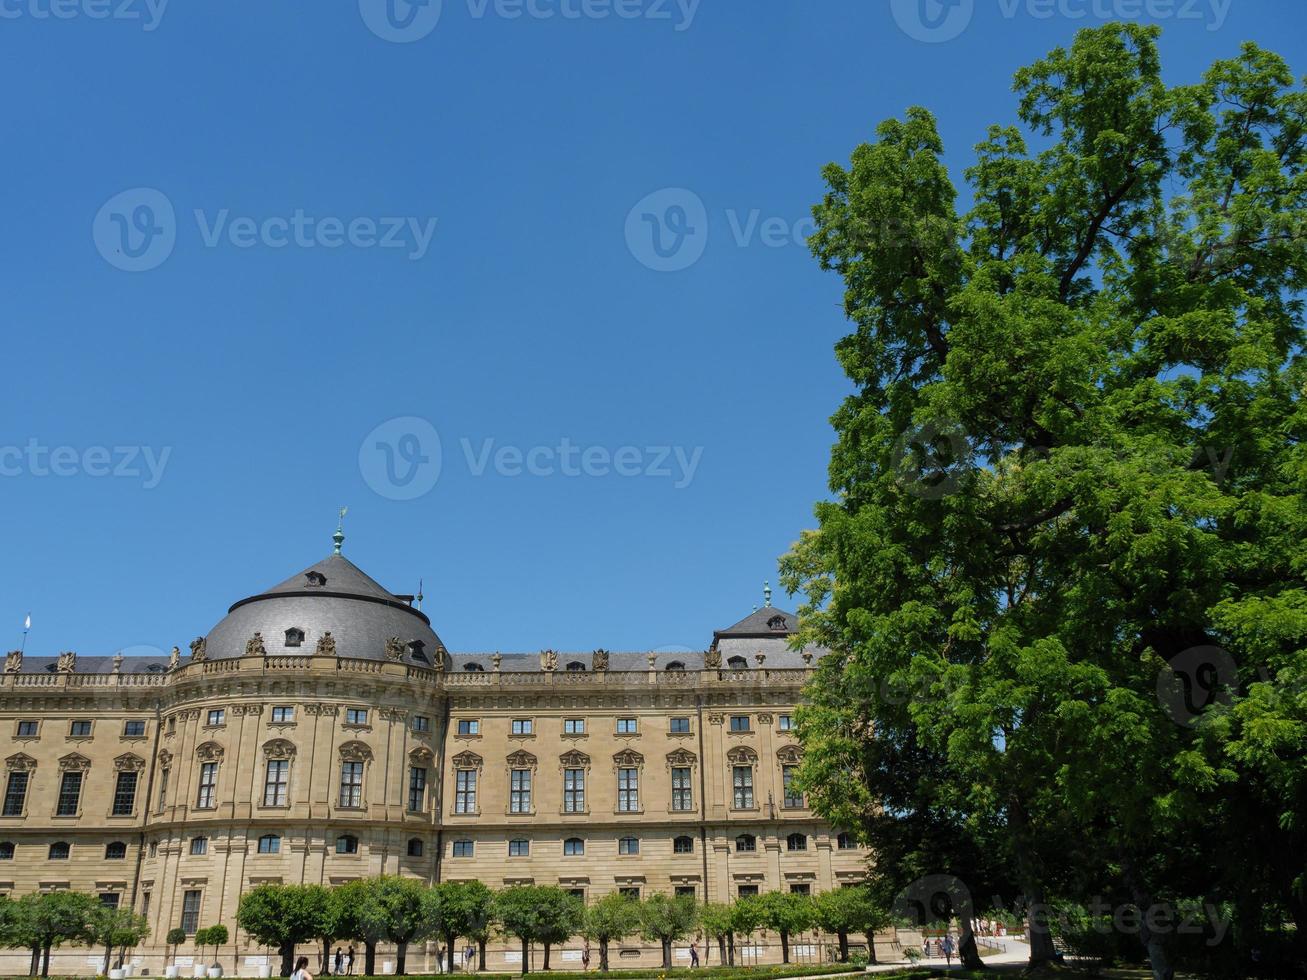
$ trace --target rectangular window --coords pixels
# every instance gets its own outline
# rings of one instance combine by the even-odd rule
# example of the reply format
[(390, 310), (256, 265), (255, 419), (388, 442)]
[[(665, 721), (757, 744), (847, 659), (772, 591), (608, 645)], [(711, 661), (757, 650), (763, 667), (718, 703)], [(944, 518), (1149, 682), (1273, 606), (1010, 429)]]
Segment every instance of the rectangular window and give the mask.
[(214, 762), (208, 762), (201, 765), (196, 807), (200, 809), (206, 809), (213, 808), (216, 804), (216, 794), (218, 763)]
[(368, 724), (368, 710), (364, 708), (347, 708), (345, 722), (349, 725), (356, 725), (361, 726)]
[(177, 716), (170, 716), (167, 721), (167, 730), (169, 734), (175, 734), (177, 727)]
[(201, 856), (207, 854), (207, 847), (208, 839), (202, 836), (198, 836), (191, 839), (189, 851), (192, 856)]
[(429, 733), (431, 729), (431, 718), (427, 716), (418, 715), (413, 717), (412, 730), (415, 733)]
[(736, 809), (750, 809), (754, 807), (753, 781), (753, 770), (751, 766), (745, 765), (737, 765), (732, 768), (733, 784), (733, 804)]
[(272, 707), (271, 719), (273, 724), (281, 724), (294, 722), (294, 710), (293, 706), (280, 705)]
[(120, 894), (112, 891), (98, 894), (100, 905), (105, 908), (112, 909), (117, 909), (120, 902)]
[(759, 893), (759, 887), (756, 885), (739, 885), (737, 891), (738, 897), (756, 897)]
[(695, 898), (697, 894), (695, 886), (676, 886), (674, 890), (675, 897), (682, 897)]
[(456, 775), (455, 814), (472, 814), (477, 812), (477, 770), (471, 769), (458, 769)]
[(582, 813), (586, 812), (585, 789), (585, 770), (581, 768), (569, 768), (564, 770), (564, 813)]
[(801, 895), (811, 895), (811, 886), (806, 883), (795, 883), (790, 886), (791, 893)]
[(3, 804), (3, 816), (22, 816), (25, 805), (25, 799), (29, 783), (30, 773), (26, 771), (9, 772)]
[(362, 806), (362, 796), (364, 763), (360, 761), (348, 761), (342, 763), (340, 784), (339, 805), (344, 808), (357, 808)]
[(510, 857), (524, 857), (529, 856), (529, 841), (525, 839), (514, 839), (509, 841), (508, 853)]
[(423, 767), (410, 767), (408, 802), (408, 811), (419, 812), (425, 808), (425, 802), (427, 779), (427, 769)]
[(687, 717), (674, 717), (670, 719), (670, 732), (673, 734), (684, 734), (690, 732), (690, 719)]
[(470, 840), (456, 840), (452, 842), (452, 856), (469, 858), (474, 856), (474, 842)]
[(793, 716), (786, 714), (778, 715), (778, 730), (787, 732), (795, 730), (795, 726)]
[(258, 853), (263, 854), (275, 854), (279, 853), (280, 847), (280, 837), (276, 835), (262, 835), (258, 841)]
[(619, 840), (619, 855), (638, 855), (640, 850), (639, 839), (634, 837), (624, 837)]
[(158, 848), (159, 844), (157, 840), (153, 840), (149, 842), (148, 852), (150, 857), (156, 857), (158, 853)]
[(511, 735), (520, 736), (532, 734), (533, 724), (532, 719), (513, 719), (511, 722)]
[(158, 796), (158, 806), (160, 810), (166, 805), (167, 791), (170, 772), (170, 769), (165, 768), (160, 771), (160, 780)]
[(795, 784), (798, 770), (798, 765), (784, 765), (782, 769), (783, 781), (783, 807), (788, 808), (803, 808), (805, 804), (804, 797)]
[(457, 722), (457, 734), (461, 736), (472, 736), (479, 735), (479, 720), (473, 719), (462, 719)]
[(563, 727), (563, 733), (569, 735), (580, 735), (585, 733), (585, 720), (582, 718), (569, 718), (564, 720)]
[(216, 727), (225, 725), (225, 709), (210, 709), (207, 714), (207, 725)]
[(616, 722), (616, 734), (636, 734), (637, 730), (637, 718), (618, 718)]
[(92, 733), (92, 723), (88, 720), (75, 720), (70, 723), (70, 737), (89, 737)]
[(131, 815), (134, 811), (135, 797), (138, 783), (139, 773), (134, 771), (124, 771), (117, 774), (115, 790), (112, 806), (112, 815)]
[(143, 721), (127, 721), (124, 723), (123, 736), (132, 738), (145, 736), (146, 732), (146, 723)]
[(531, 813), (531, 771), (527, 769), (515, 769), (511, 771), (510, 790), (510, 813)]
[(263, 806), (286, 806), (288, 802), (288, 788), (289, 760), (272, 759), (267, 761), (265, 776), (265, 785), (263, 801)]
[(151, 891), (146, 891), (142, 893), (141, 912), (140, 914), (144, 917), (148, 919), (151, 901)]
[(746, 732), (750, 731), (750, 717), (746, 715), (730, 716), (730, 731), (735, 732)]
[(17, 722), (17, 737), (24, 738), (36, 737), (38, 734), (38, 722), (29, 720)]
[(181, 919), (181, 928), (188, 936), (193, 935), (197, 931), (200, 911), (201, 895), (200, 890), (188, 890), (184, 892)]
[(620, 812), (639, 812), (638, 768), (619, 768), (618, 775), (618, 808)]
[(617, 889), (618, 893), (630, 899), (636, 900), (640, 900), (640, 888), (637, 886), (622, 886)]
[(693, 809), (691, 773), (691, 767), (673, 767), (671, 771), (672, 783), (672, 795), (671, 806), (674, 811), (689, 811)]
[(62, 816), (75, 816), (78, 812), (83, 775), (81, 771), (63, 773), (58, 796), (56, 814)]

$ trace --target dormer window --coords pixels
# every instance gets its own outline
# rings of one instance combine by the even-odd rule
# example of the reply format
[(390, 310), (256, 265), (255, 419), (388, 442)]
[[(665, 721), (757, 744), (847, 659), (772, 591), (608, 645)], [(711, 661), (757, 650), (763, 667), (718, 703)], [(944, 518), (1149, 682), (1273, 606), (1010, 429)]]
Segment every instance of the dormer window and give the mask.
[(686, 668), (685, 664), (680, 661), (672, 661), (666, 665), (665, 670), (671, 672), (684, 672)]
[(152, 663), (146, 666), (147, 673), (160, 673), (164, 671), (164, 667), (161, 665), (156, 663)]
[(572, 661), (566, 664), (566, 671), (571, 672), (585, 672), (587, 669), (586, 665), (582, 662), (578, 661)]
[(289, 648), (293, 648), (302, 646), (306, 635), (304, 630), (294, 627), (285, 630), (285, 646)]
[(425, 652), (423, 641), (417, 640), (409, 641), (408, 648), (409, 655), (415, 660), (425, 663), (430, 663), (429, 659)]
[(731, 656), (727, 662), (728, 668), (734, 670), (743, 670), (748, 668), (747, 660), (743, 657), (739, 656)]
[(787, 629), (787, 621), (785, 616), (779, 614), (769, 618), (767, 624), (769, 629), (776, 631), (783, 631)]
[(305, 573), (306, 581), (306, 587), (319, 588), (325, 586), (327, 579), (325, 575), (316, 571), (310, 571)]
[(480, 664), (473, 662), (464, 663), (463, 670), (466, 672), (483, 672), (484, 668)]

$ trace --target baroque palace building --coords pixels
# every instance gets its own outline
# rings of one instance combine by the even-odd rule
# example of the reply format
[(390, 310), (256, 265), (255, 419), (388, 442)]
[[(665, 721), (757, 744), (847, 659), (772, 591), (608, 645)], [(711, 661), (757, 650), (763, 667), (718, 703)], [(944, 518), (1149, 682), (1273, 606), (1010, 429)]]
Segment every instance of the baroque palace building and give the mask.
[[(250, 975), (260, 953), (235, 925), (238, 897), (259, 883), (340, 883), (385, 872), (435, 881), (479, 879), (490, 885), (557, 884), (591, 900), (615, 890), (684, 894), (715, 903), (771, 890), (818, 892), (862, 880), (868, 853), (816, 818), (790, 782), (801, 755), (793, 724), (795, 704), (821, 650), (789, 648), (795, 617), (766, 603), (695, 653), (450, 653), (411, 597), (392, 594), (341, 555), (339, 530), (334, 554), (278, 585), (241, 601), (185, 654), (149, 658), (8, 655), (0, 690), (0, 725), (8, 736), (0, 824), (0, 893), (16, 897), (37, 890), (80, 889), (147, 916), (152, 937), (135, 952), (133, 973), (161, 972), (168, 929), (226, 924), (232, 939), (219, 960)], [(65, 948), (51, 962), (55, 973), (93, 973), (94, 950)], [(511, 942), (490, 949), (490, 970), (520, 969), (520, 956)], [(657, 965), (658, 953), (634, 942), (619, 965)], [(0, 953), (0, 973), (25, 973), (29, 956), (21, 950)], [(409, 969), (427, 965), (415, 948)], [(579, 966), (576, 955), (563, 954), (562, 966)]]

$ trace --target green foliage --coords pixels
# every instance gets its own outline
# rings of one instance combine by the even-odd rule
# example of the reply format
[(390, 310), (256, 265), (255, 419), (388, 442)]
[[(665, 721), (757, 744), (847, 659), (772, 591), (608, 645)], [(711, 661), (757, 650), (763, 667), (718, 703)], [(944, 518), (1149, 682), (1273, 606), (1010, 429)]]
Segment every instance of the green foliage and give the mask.
[(760, 898), (762, 914), (762, 925), (775, 932), (791, 935), (810, 928), (815, 922), (816, 916), (813, 900), (808, 895), (778, 891), (767, 893)]
[(237, 924), (259, 944), (283, 950), (287, 947), (309, 942), (318, 937), (319, 919), (318, 901), (310, 886), (264, 884), (257, 886), (241, 896), (237, 911)]
[(184, 930), (180, 926), (169, 929), (165, 936), (165, 940), (168, 945), (175, 947), (186, 941), (187, 936)]
[(636, 909), (641, 936), (648, 941), (667, 942), (683, 938), (693, 930), (698, 920), (698, 909), (692, 897), (675, 897), (654, 893), (639, 903)]
[(619, 892), (611, 892), (586, 908), (580, 932), (585, 938), (598, 942), (607, 942), (625, 937), (637, 930), (640, 922), (638, 905), (633, 899)]
[[(1279, 860), (1307, 850), (1307, 586), (1307, 365), (1303, 364), (1307, 178), (1306, 97), (1283, 60), (1249, 43), (1192, 85), (1166, 85), (1153, 27), (1109, 23), (1016, 73), (1019, 126), (992, 126), (966, 173), (970, 211), (959, 215), (934, 116), (920, 107), (882, 124), (845, 167), (830, 164), (810, 246), (824, 268), (840, 273), (851, 330), (835, 353), (855, 388), (835, 413), (829, 501), (783, 562), (784, 584), (805, 594), (801, 639), (829, 647), (798, 716), (805, 754), (800, 781), (816, 811), (838, 826), (854, 827), (878, 856), (871, 877), (883, 902), (933, 874), (955, 875), (972, 897), (1042, 905), (1050, 894), (1147, 904), (1192, 896), (1233, 901), (1246, 955), (1279, 920), (1295, 919), (1300, 945), (1307, 934), (1303, 863)], [(1034, 931), (1032, 960), (1052, 957), (1050, 936)], [(1166, 960), (1162, 942), (1143, 933), (1154, 963)], [(1199, 697), (1171, 690), (1177, 672)], [(955, 914), (970, 903), (946, 887)]]
[(855, 886), (832, 889), (817, 895), (814, 901), (814, 922), (829, 934), (854, 933), (869, 934), (886, 927), (891, 923), (888, 910), (876, 902), (870, 889), (864, 886)]
[(724, 903), (706, 903), (699, 908), (699, 923), (707, 935), (715, 939), (726, 936), (734, 931), (734, 914), (732, 905)]
[(478, 938), (485, 935), (493, 918), (494, 894), (482, 881), (443, 882), (429, 889), (423, 914), (436, 923), (434, 932), (451, 945), (460, 937)]

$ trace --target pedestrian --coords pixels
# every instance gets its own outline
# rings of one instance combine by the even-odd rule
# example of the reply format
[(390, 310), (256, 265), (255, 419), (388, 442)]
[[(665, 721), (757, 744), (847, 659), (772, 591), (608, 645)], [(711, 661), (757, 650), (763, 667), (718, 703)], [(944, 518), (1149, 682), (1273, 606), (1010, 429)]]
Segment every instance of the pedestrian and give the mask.
[(941, 942), (941, 950), (946, 960), (946, 965), (951, 966), (951, 958), (954, 951), (954, 942), (951, 934), (946, 933)]
[(343, 953), (342, 948), (338, 946), (335, 950), (333, 968), (336, 975), (342, 974), (343, 970)]
[(930, 942), (928, 937), (923, 938), (922, 950), (923, 958), (930, 958), (931, 954), (930, 949)]
[(700, 964), (699, 954), (696, 940), (691, 942), (689, 949), (690, 963), (690, 969), (698, 968)]
[(290, 980), (314, 980), (308, 969), (309, 962), (307, 957), (300, 956), (295, 964), (295, 968), (290, 977)]
[(355, 948), (352, 944), (348, 948), (345, 957), (345, 969), (346, 975), (352, 975), (355, 956)]
[(475, 948), (470, 944), (465, 946), (463, 958), (464, 958), (464, 966), (465, 972), (472, 972), (472, 965), (475, 955)]
[(584, 971), (588, 971), (589, 969), (591, 957), (591, 953), (589, 941), (587, 940), (584, 944), (581, 957), (582, 966)]

